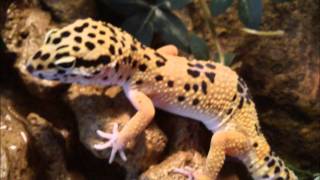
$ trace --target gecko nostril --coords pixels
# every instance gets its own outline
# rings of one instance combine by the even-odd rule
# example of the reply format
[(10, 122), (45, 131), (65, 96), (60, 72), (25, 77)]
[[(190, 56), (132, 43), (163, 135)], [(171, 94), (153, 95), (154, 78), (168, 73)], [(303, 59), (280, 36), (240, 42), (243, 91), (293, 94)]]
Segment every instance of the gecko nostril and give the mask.
[(27, 65), (27, 70), (30, 74), (31, 73), (34, 71), (34, 67), (31, 65)]

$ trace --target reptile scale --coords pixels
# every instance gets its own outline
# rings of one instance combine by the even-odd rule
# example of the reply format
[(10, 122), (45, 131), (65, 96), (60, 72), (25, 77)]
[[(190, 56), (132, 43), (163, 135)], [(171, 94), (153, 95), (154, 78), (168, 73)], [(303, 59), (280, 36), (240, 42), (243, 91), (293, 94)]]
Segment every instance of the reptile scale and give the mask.
[(265, 138), (261, 132), (255, 107), (244, 81), (230, 68), (214, 62), (191, 60), (178, 56), (176, 46), (169, 45), (156, 50), (145, 46), (123, 30), (106, 23), (88, 18), (76, 21), (72, 24), (60, 29), (53, 29), (47, 33), (44, 44), (27, 63), (26, 68), (32, 75), (42, 79), (53, 80), (65, 83), (75, 83), (91, 85), (120, 85), (128, 98), (137, 111), (127, 124), (118, 133), (118, 125), (114, 125), (113, 132), (109, 133), (97, 129), (97, 134), (107, 142), (95, 145), (95, 149), (102, 150), (108, 148), (112, 149), (109, 162), (113, 161), (117, 152), (123, 160), (126, 160), (124, 149), (126, 143), (133, 139), (146, 128), (154, 117), (156, 107), (172, 113), (191, 118), (202, 122), (213, 134), (210, 147), (205, 164), (205, 168), (201, 171), (195, 171), (185, 168), (175, 169), (175, 172), (181, 173), (189, 178), (202, 180), (211, 179), (216, 179), (227, 155), (235, 157), (243, 161), (254, 179), (297, 180), (293, 172), (286, 167), (283, 161), (272, 152)]

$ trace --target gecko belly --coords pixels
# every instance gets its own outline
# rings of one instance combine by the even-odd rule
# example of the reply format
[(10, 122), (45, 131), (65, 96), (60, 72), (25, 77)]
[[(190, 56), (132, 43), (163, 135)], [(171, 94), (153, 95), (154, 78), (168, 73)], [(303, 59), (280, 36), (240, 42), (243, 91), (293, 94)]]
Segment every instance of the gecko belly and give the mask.
[(208, 114), (198, 110), (191, 107), (185, 107), (185, 108), (173, 105), (165, 105), (162, 103), (155, 101), (154, 102), (155, 106), (160, 109), (171, 113), (179, 115), (185, 117), (189, 118), (202, 122), (206, 127), (208, 129), (213, 132), (215, 132), (217, 129), (220, 122), (220, 118), (217, 116), (213, 116), (212, 114)]

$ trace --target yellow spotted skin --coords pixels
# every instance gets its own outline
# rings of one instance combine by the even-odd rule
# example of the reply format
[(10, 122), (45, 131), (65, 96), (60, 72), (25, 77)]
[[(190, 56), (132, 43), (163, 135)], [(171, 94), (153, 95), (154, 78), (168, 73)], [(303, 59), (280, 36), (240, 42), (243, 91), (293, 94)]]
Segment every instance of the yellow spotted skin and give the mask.
[(234, 71), (225, 66), (209, 61), (190, 60), (177, 55), (177, 49), (173, 46), (165, 46), (157, 50), (145, 46), (138, 41), (125, 31), (106, 23), (89, 19), (78, 20), (72, 24), (60, 29), (54, 29), (47, 33), (44, 44), (28, 62), (26, 68), (33, 75), (40, 78), (68, 83), (92, 84), (104, 86), (111, 85), (118, 85), (122, 86), (126, 95), (135, 108), (137, 112), (118, 134), (116, 125), (112, 134), (97, 131), (100, 136), (109, 140), (108, 144), (97, 145), (96, 149), (104, 149), (112, 147), (112, 151), (109, 162), (112, 162), (116, 152), (120, 152), (121, 159), (126, 160), (123, 149), (127, 143), (141, 133), (151, 121), (155, 113), (155, 107), (183, 116), (197, 120), (205, 124), (207, 128), (214, 133), (204, 169), (193, 173), (194, 179), (216, 179), (223, 164), (226, 155), (237, 157), (243, 161), (255, 179), (286, 179), (293, 180), (297, 178), (271, 150), (266, 140), (261, 132), (254, 104), (245, 83)]

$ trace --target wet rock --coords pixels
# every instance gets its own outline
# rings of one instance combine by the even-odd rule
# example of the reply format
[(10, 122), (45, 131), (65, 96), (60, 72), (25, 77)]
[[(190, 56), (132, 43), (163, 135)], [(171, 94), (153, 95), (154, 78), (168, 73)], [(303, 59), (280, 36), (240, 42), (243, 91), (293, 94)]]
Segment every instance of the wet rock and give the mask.
[(30, 137), (23, 123), (20, 119), (16, 117), (13, 111), (14, 107), (10, 103), (9, 99), (1, 94), (0, 109), (1, 107), (0, 125), (1, 159), (1, 170), (0, 168), (1, 175), (1, 179), (18, 179), (32, 179), (36, 176), (32, 168), (29, 164), (28, 157), (28, 146), (30, 139)]
[[(309, 118), (297, 112), (293, 113), (280, 107), (272, 106), (277, 108), (271, 110), (269, 109), (262, 111), (260, 116), (262, 126), (262, 130), (266, 136), (275, 152), (276, 152), (291, 165), (297, 168), (315, 172), (319, 171), (320, 167), (319, 161), (320, 157), (319, 151), (320, 147), (320, 135), (318, 131), (320, 125), (318, 121), (313, 121)], [(299, 174), (302, 172), (298, 172), (298, 175), (302, 178), (306, 174)], [(305, 178), (311, 178), (310, 176)], [(297, 144), (299, 146), (297, 149)]]
[(318, 22), (320, 5), (314, 1), (304, 1), (300, 0), (286, 3), (265, 3), (263, 25), (262, 29), (271, 30), (276, 30), (280, 29), (286, 31), (284, 36), (269, 38), (271, 37), (248, 38), (238, 50), (241, 54), (239, 61), (243, 62), (241, 72), (250, 85), (252, 92), (256, 95), (269, 97), (279, 104), (288, 105), (293, 105), (299, 108), (306, 113), (314, 117), (320, 117), (320, 52), (319, 41), (320, 27)]
[(65, 179), (69, 177), (69, 174), (66, 167), (63, 144), (63, 139), (61, 133), (54, 129), (48, 121), (32, 113), (26, 118), (19, 112), (22, 107), (18, 107), (20, 104), (15, 101), (12, 93), (2, 91), (1, 100), (1, 117), (0, 121), (1, 153), (1, 158), (0, 175), (6, 179), (34, 179), (38, 178), (47, 179)]
[(32, 76), (26, 71), (25, 66), (27, 61), (39, 48), (42, 44), (45, 35), (48, 30), (57, 26), (51, 22), (51, 18), (49, 14), (39, 9), (35, 8), (30, 8), (26, 6), (11, 4), (8, 10), (7, 16), (8, 17), (3, 30), (1, 34), (9, 52), (12, 52), (16, 54), (16, 60), (15, 65), (18, 70), (23, 81), (26, 85), (29, 91), (34, 94), (41, 98), (51, 96), (55, 97), (57, 90), (63, 88), (56, 82), (38, 79)]
[(71, 22), (77, 19), (91, 17), (95, 17), (96, 15), (96, 2), (91, 0), (79, 0), (75, 1), (65, 0), (41, 0), (45, 5), (46, 7), (50, 9), (54, 17), (55, 17), (59, 20), (65, 22)]
[[(133, 115), (135, 111), (126, 98), (117, 87), (109, 88), (105, 91), (99, 88), (91, 87), (82, 87), (74, 85), (68, 91), (67, 100), (75, 113), (78, 122), (79, 134), (81, 142), (96, 156), (100, 158), (106, 159), (106, 164), (110, 153), (110, 149), (102, 151), (98, 151), (92, 147), (102, 141), (97, 135), (95, 130), (99, 129), (108, 132), (112, 131), (113, 124), (115, 123), (119, 124), (119, 128), (120, 130)], [(123, 162), (117, 154), (115, 162), (127, 170), (127, 179), (131, 179), (137, 176), (140, 171), (147, 168), (158, 160), (164, 149), (167, 141), (166, 137), (160, 129), (155, 124), (151, 124), (148, 128), (133, 141), (129, 142), (125, 150), (128, 159), (127, 162)]]

